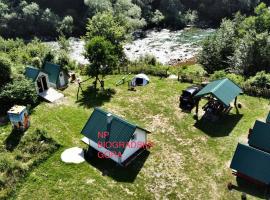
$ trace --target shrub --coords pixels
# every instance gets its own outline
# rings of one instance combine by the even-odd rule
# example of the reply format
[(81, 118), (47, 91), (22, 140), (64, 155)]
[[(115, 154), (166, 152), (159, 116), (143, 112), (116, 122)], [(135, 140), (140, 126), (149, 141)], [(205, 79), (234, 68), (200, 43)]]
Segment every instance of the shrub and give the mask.
[(11, 81), (11, 62), (8, 58), (0, 56), (0, 89), (6, 84)]
[(71, 16), (65, 16), (61, 23), (60, 22), (60, 27), (58, 27), (58, 33), (63, 34), (67, 36), (70, 36), (72, 34), (73, 30), (73, 23), (74, 25), (73, 17)]
[(42, 64), (42, 62), (40, 58), (38, 57), (34, 57), (31, 62), (32, 65), (36, 67), (41, 68)]
[(3, 89), (0, 94), (0, 111), (1, 113), (5, 113), (9, 108), (16, 104), (24, 105), (28, 104), (32, 105), (36, 103), (38, 98), (34, 83), (31, 81), (27, 79), (21, 78), (16, 78), (12, 83), (8, 83)]
[(74, 70), (77, 66), (76, 61), (71, 60), (70, 57), (66, 51), (60, 51), (60, 53), (58, 55), (56, 62), (56, 64), (60, 65), (63, 69), (67, 71), (70, 70)]
[(53, 62), (54, 58), (55, 58), (55, 54), (51, 51), (50, 51), (46, 52), (46, 54), (44, 56), (43, 62), (45, 63), (46, 62)]
[(161, 66), (138, 65), (140, 66), (132, 64), (128, 66), (127, 72), (129, 73), (136, 74), (143, 73), (149, 75), (157, 76), (162, 77), (167, 77), (168, 75), (168, 68), (165, 66), (159, 65)]
[(211, 81), (220, 79), (224, 78), (228, 78), (234, 82), (239, 85), (242, 85), (244, 82), (244, 78), (243, 76), (231, 73), (227, 73), (223, 70), (219, 70), (221, 71), (216, 71), (215, 73), (210, 76), (210, 79)]
[(270, 89), (270, 74), (265, 73), (265, 71), (261, 71), (256, 74), (256, 76), (252, 77), (251, 78), (247, 80), (247, 84), (250, 84), (248, 85), (253, 86), (261, 88), (265, 88)]
[(155, 66), (160, 65), (160, 62), (159, 64), (155, 56), (150, 54), (146, 54), (146, 55), (140, 57), (138, 61), (137, 62), (141, 64), (143, 64)]

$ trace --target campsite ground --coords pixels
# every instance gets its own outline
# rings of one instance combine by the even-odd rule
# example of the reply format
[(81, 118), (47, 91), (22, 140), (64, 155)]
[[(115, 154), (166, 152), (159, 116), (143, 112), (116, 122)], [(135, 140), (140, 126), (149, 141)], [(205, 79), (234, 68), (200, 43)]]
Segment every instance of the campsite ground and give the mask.
[[(151, 83), (145, 87), (138, 87), (136, 91), (127, 91), (127, 84), (116, 87), (115, 83), (123, 76), (106, 76), (106, 88), (111, 88), (108, 95), (95, 97), (87, 87), (91, 82), (85, 83), (84, 92), (80, 95), (80, 100), (76, 102), (77, 85), (72, 85), (64, 91), (65, 99), (57, 104), (42, 103), (35, 108), (31, 116), (31, 127), (25, 134), (37, 128), (46, 130), (51, 137), (62, 146), (56, 153), (52, 154), (50, 158), (35, 168), (16, 188), (14, 195), (10, 198), (23, 199), (92, 199), (98, 197), (104, 199), (215, 199), (240, 199), (241, 193), (234, 190), (230, 192), (226, 189), (229, 181), (235, 183), (235, 179), (231, 174), (229, 165), (238, 141), (245, 142), (248, 131), (253, 125), (256, 119), (264, 120), (270, 109), (269, 100), (251, 97), (243, 95), (238, 99), (242, 105), (239, 116), (234, 109), (230, 115), (214, 123), (207, 122), (195, 124), (193, 114), (183, 113), (178, 107), (179, 103), (178, 99), (181, 92), (188, 84), (183, 84), (173, 80), (151, 77)], [(127, 168), (123, 170), (108, 160), (91, 160), (78, 165), (64, 164), (59, 158), (64, 149), (76, 146), (87, 148), (80, 140), (82, 138), (80, 132), (95, 106), (99, 106), (145, 128), (150, 130), (149, 140), (154, 142), (154, 147), (150, 150), (150, 154), (144, 154)], [(0, 127), (0, 133), (10, 131), (10, 126)], [(108, 174), (103, 177), (103, 173)]]

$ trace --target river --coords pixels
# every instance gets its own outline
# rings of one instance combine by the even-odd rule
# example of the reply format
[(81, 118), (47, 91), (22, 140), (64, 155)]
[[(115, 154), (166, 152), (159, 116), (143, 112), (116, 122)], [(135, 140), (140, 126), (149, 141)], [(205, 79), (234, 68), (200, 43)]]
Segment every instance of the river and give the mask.
[[(163, 29), (159, 31), (155, 30), (150, 30), (146, 32), (146, 36), (143, 38), (134, 40), (133, 42), (125, 45), (124, 47), (124, 51), (126, 55), (129, 60), (133, 61), (147, 54), (155, 56), (160, 63), (165, 64), (169, 64), (174, 61), (181, 62), (194, 57), (198, 54), (201, 49), (201, 45), (203, 40), (207, 37), (214, 33), (214, 29), (204, 29), (190, 28), (177, 31), (171, 31), (167, 29)], [(70, 58), (81, 64), (88, 64), (88, 61), (83, 57), (84, 49), (84, 41), (76, 38), (70, 38), (70, 44), (71, 48), (70, 53)], [(57, 42), (45, 42), (57, 50), (59, 47)]]

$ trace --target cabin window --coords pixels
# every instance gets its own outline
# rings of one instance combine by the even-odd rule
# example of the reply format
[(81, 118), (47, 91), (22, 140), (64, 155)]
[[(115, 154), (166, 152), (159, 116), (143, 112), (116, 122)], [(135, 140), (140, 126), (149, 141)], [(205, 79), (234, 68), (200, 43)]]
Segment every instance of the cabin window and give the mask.
[(136, 140), (136, 134), (133, 134), (131, 138), (131, 140)]

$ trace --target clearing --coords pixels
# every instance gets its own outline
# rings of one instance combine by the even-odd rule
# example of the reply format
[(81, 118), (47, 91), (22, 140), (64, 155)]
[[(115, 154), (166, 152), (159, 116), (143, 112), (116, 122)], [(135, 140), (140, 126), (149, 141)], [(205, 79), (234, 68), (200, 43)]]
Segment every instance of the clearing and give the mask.
[[(123, 77), (116, 75), (105, 77), (105, 87), (111, 89), (106, 96), (95, 96), (87, 87), (91, 82), (84, 83), (84, 92), (80, 95), (80, 100), (76, 101), (77, 86), (73, 84), (64, 91), (65, 97), (62, 101), (55, 104), (42, 103), (35, 108), (31, 116), (31, 126), (27, 133), (37, 129), (45, 130), (61, 147), (45, 161), (34, 169), (15, 189), (12, 199), (94, 199), (98, 198), (107, 199), (215, 199), (240, 199), (241, 193), (235, 190), (227, 191), (227, 182), (235, 182), (235, 178), (231, 174), (229, 165), (238, 142), (246, 139), (249, 130), (253, 125), (256, 119), (264, 119), (270, 110), (269, 100), (251, 97), (243, 95), (239, 97), (239, 102), (243, 105), (238, 116), (234, 108), (228, 116), (215, 123), (201, 123), (196, 126), (192, 114), (182, 113), (178, 106), (180, 92), (189, 85), (172, 80), (151, 77), (151, 83), (144, 87), (138, 87), (136, 92), (127, 91), (127, 84), (116, 87), (115, 83)], [(89, 161), (78, 165), (61, 163), (60, 155), (66, 149), (77, 146), (87, 148), (82, 142), (80, 132), (95, 106), (99, 106), (147, 129), (154, 132), (147, 138), (154, 143), (154, 147), (150, 150), (150, 154), (144, 154), (126, 169), (122, 169), (109, 160)], [(0, 127), (0, 138), (3, 142), (11, 131), (11, 126)], [(102, 175), (105, 170), (107, 176)]]

